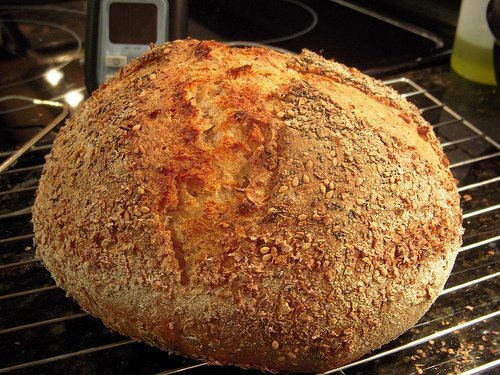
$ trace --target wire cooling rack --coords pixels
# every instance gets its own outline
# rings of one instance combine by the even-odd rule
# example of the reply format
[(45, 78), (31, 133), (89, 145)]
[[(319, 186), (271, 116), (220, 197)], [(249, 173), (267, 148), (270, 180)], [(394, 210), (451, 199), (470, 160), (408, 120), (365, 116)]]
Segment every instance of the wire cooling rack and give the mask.
[[(327, 372), (328, 374), (413, 373), (445, 374), (452, 373), (472, 374), (493, 371), (500, 363), (496, 353), (499, 324), (498, 277), (500, 273), (498, 256), (500, 203), (500, 146), (496, 141), (482, 132), (424, 89), (408, 79), (399, 78), (385, 82), (418, 106), (423, 115), (432, 125), (451, 163), (450, 167), (454, 176), (458, 179), (464, 213), (464, 242), (451, 275), (442, 293), (426, 315), (408, 332), (380, 349), (353, 363)], [(104, 327), (100, 321), (83, 312), (56, 286), (39, 259), (35, 257), (32, 240), (31, 208), (43, 164), (43, 157), (51, 148), (53, 137), (45, 137), (21, 156), (13, 167), (0, 174), (0, 354), (0, 372), (31, 373), (77, 372), (94, 373), (159, 373), (163, 374), (216, 372), (222, 374), (257, 374), (257, 371), (214, 366), (168, 354), (117, 334)], [(0, 163), (12, 156), (16, 150), (0, 150)]]

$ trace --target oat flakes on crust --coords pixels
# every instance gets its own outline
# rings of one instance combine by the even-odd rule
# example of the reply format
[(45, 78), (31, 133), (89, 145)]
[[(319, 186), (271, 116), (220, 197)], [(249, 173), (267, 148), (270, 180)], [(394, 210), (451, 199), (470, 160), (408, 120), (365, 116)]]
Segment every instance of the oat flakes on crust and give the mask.
[(424, 314), (440, 292), (451, 269), (461, 241), (461, 217), (458, 194), (446, 158), (431, 129), (413, 106), (389, 88), (361, 73), (307, 51), (296, 57), (261, 48), (231, 48), (216, 42), (190, 39), (159, 45), (124, 68), (116, 78), (101, 86), (63, 127), (50, 154), (42, 176), (33, 212), (37, 252), (59, 285), (87, 311), (116, 331), (169, 351), (211, 362), (276, 371), (324, 371), (354, 360), (402, 334)]

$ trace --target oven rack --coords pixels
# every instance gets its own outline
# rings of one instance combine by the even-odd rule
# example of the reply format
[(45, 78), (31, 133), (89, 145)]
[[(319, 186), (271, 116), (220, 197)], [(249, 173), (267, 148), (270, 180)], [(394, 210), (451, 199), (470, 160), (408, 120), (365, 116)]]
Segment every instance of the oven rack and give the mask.
[[(496, 141), (482, 132), (420, 86), (405, 77), (384, 81), (415, 104), (424, 116), (433, 126), (449, 159), (452, 172), (459, 181), (465, 228), (464, 241), (451, 276), (435, 304), (416, 326), (391, 343), (355, 362), (327, 372), (327, 374), (388, 373), (457, 373), (470, 374), (491, 371), (500, 364), (496, 351), (496, 337), (500, 329), (498, 316), (500, 312), (497, 292), (500, 272), (498, 257), (500, 202), (500, 146)], [(46, 373), (76, 371), (102, 373), (155, 373), (162, 374), (211, 372), (237, 374), (256, 374), (260, 372), (232, 367), (209, 366), (200, 362), (168, 354), (108, 330), (96, 319), (81, 311), (75, 303), (64, 297), (64, 292), (56, 286), (39, 259), (35, 257), (32, 241), (31, 207), (43, 164), (43, 155), (50, 151), (51, 144), (36, 144), (18, 160), (18, 165), (0, 174), (0, 351), (5, 354), (0, 359), (0, 373)], [(14, 154), (15, 150), (0, 151), (0, 162)]]

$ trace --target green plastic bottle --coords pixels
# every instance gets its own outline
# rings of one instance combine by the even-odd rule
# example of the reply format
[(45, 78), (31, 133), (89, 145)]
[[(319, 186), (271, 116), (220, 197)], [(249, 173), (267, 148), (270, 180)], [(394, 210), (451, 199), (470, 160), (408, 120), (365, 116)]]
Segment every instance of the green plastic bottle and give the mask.
[(497, 85), (494, 72), (493, 53), (494, 38), (488, 26), (486, 18), (486, 8), (489, 0), (463, 0), (460, 11), (451, 60), (452, 69), (461, 76), (469, 80), (479, 83), (489, 85)]

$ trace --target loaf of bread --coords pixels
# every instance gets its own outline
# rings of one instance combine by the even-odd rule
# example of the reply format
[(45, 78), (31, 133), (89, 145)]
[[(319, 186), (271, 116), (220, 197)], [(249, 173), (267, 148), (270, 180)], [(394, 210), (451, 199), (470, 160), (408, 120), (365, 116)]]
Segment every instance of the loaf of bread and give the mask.
[(33, 211), (37, 252), (58, 284), (88, 312), (114, 330), (173, 353), (213, 363), (276, 371), (323, 372), (354, 360), (392, 340), (414, 325), (438, 296), (452, 268), (462, 234), (458, 192), (446, 158), (432, 130), (414, 106), (380, 82), (306, 50), (296, 57), (261, 48), (230, 48), (221, 43), (188, 39), (156, 46), (139, 59), (134, 60), (84, 102), (61, 130), (45, 165)]

